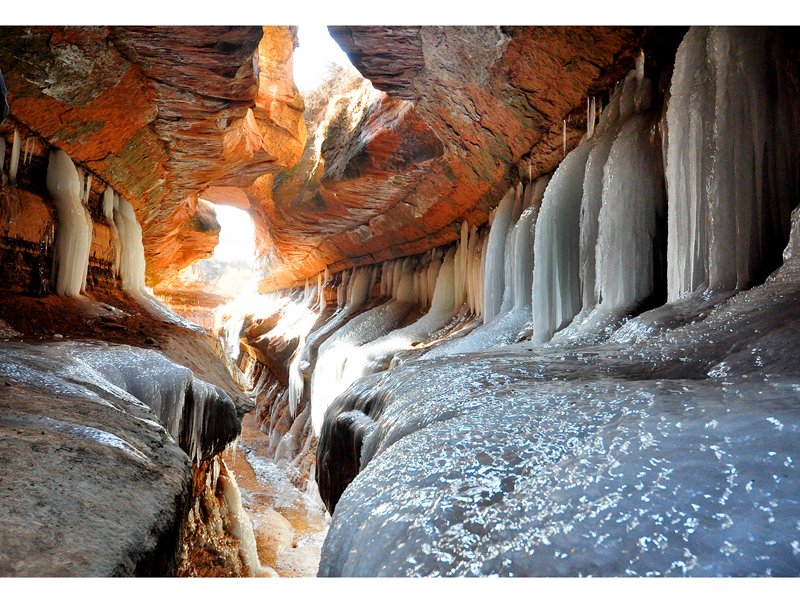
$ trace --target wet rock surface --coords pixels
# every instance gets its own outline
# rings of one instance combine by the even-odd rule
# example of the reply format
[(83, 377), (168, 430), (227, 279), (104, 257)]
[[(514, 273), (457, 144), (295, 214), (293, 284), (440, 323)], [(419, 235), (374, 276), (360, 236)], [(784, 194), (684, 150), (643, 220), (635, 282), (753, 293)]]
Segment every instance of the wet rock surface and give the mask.
[[(7, 294), (0, 296), (2, 372), (0, 383), (0, 441), (3, 445), (0, 493), (8, 514), (0, 531), (0, 570), (4, 576), (52, 576), (175, 575), (178, 567), (185, 521), (192, 501), (192, 466), (179, 437), (193, 432), (193, 416), (199, 416), (197, 432), (201, 437), (222, 425), (228, 433), (210, 435), (205, 451), (220, 451), (225, 443), (233, 439), (240, 429), (238, 413), (252, 409), (204, 334), (156, 319), (134, 301), (121, 294), (106, 293), (100, 299), (36, 298)], [(146, 370), (136, 371), (137, 361), (153, 359), (185, 382), (195, 381), (192, 371), (223, 390), (237, 402), (223, 401), (229, 425), (215, 421), (211, 410), (204, 414), (173, 410), (171, 423), (169, 408), (178, 408), (180, 394), (187, 408), (186, 393), (171, 393), (167, 383)], [(135, 359), (118, 361), (120, 377), (127, 368), (131, 394), (112, 384), (101, 373), (121, 350)], [(163, 423), (150, 407), (136, 398), (136, 394), (160, 399)], [(117, 345), (96, 339), (139, 345), (142, 349)]]
[(7, 369), (15, 367), (3, 351), (4, 371), (0, 385), (0, 442), (3, 458), (0, 468), (0, 492), (5, 510), (0, 535), (0, 572), (4, 576), (60, 576), (169, 575), (175, 573), (180, 545), (180, 535), (191, 494), (191, 470), (188, 458), (144, 404), (111, 394), (94, 385), (22, 383)]

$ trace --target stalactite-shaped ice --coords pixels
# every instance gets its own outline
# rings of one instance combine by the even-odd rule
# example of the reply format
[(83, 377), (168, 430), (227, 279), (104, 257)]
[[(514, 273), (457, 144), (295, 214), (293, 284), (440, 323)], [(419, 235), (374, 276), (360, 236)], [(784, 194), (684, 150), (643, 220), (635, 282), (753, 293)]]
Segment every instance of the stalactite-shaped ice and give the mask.
[(81, 200), (80, 190), (81, 184), (76, 167), (66, 153), (61, 150), (51, 150), (47, 173), (47, 188), (55, 203), (58, 215), (58, 226), (56, 232), (53, 263), (56, 293), (69, 297), (79, 296), (85, 286), (92, 235), (91, 218)]
[(545, 192), (536, 226), (534, 245), (533, 304), (532, 308), (534, 329), (533, 340), (540, 343), (550, 340), (554, 333), (568, 324), (581, 309), (580, 260), (580, 206), (583, 193), (584, 170), (591, 145), (583, 142), (568, 155), (555, 172)]
[(93, 173), (90, 171), (86, 173), (86, 179), (84, 187), (84, 195), (82, 199), (82, 203), (87, 206), (89, 205), (89, 200), (93, 178)]
[(142, 241), (142, 230), (136, 218), (132, 206), (124, 199), (117, 196), (115, 202), (114, 221), (118, 230), (121, 243), (120, 262), (119, 270), (123, 289), (131, 292), (146, 293), (145, 276), (145, 264), (144, 249)]
[(654, 116), (644, 114), (629, 119), (621, 129), (613, 145), (605, 169), (603, 201), (599, 217), (599, 231), (596, 256), (597, 296), (600, 300), (599, 308), (608, 312), (627, 312), (654, 292), (655, 278), (658, 266), (655, 262), (657, 227), (666, 209), (660, 144), (651, 135), (655, 124)]
[(636, 79), (629, 75), (616, 88), (612, 94), (609, 104), (601, 115), (597, 131), (591, 141), (591, 149), (586, 164), (581, 205), (580, 224), (580, 251), (582, 302), (583, 312), (588, 313), (595, 307), (599, 300), (596, 294), (596, 249), (599, 227), (599, 215), (602, 202), (604, 168), (613, 143), (618, 133), (620, 124), (620, 110), (621, 96), (629, 94), (633, 98)]
[[(538, 185), (529, 184), (524, 194), (518, 193), (515, 199), (515, 205), (522, 206), (523, 202), (529, 205), (507, 232), (503, 301), (498, 315), (488, 323), (481, 325), (462, 339), (451, 342), (446, 341), (425, 355), (428, 359), (450, 354), (483, 351), (514, 342), (520, 332), (529, 325), (531, 317), (531, 300), (534, 260), (534, 246), (535, 222), (538, 216), (542, 197), (549, 177)], [(516, 206), (512, 213), (512, 218), (517, 211)], [(477, 242), (473, 242), (472, 247), (477, 247)], [(499, 220), (495, 219), (494, 227)]]
[(484, 269), (483, 317), (484, 323), (488, 323), (500, 313), (505, 283), (505, 247), (516, 199), (515, 189), (511, 187), (495, 210), (488, 239)]
[(114, 259), (113, 260), (113, 270), (114, 274), (118, 274), (120, 265), (120, 241), (119, 234), (114, 218), (115, 194), (110, 185), (106, 185), (102, 202), (103, 215), (109, 228)]
[(19, 162), (21, 145), (21, 140), (19, 132), (15, 128), (13, 135), (12, 150), (9, 165), (9, 180), (13, 185), (16, 181), (16, 177), (17, 175)]
[(691, 28), (678, 48), (667, 113), (667, 154), (666, 177), (669, 200), (668, 297), (671, 302), (690, 292), (706, 289), (722, 290), (745, 289), (780, 264), (780, 254), (788, 239), (790, 213), (800, 198), (798, 169), (800, 118), (793, 108), (799, 98), (797, 61), (791, 57), (781, 39), (795, 34), (780, 29), (731, 27)]

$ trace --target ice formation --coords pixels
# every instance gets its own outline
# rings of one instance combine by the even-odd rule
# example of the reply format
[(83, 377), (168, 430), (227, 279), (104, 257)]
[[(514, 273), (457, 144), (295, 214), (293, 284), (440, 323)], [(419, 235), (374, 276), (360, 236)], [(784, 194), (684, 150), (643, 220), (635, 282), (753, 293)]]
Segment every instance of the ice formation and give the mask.
[(19, 163), (21, 140), (19, 132), (15, 128), (13, 135), (12, 150), (9, 163), (9, 180), (13, 185), (16, 181)]
[(555, 332), (567, 325), (581, 309), (581, 285), (579, 273), (580, 245), (580, 208), (583, 191), (584, 171), (590, 148), (589, 144), (583, 143), (569, 153), (553, 175), (545, 192), (535, 230), (533, 284), (532, 295), (533, 339), (539, 343), (549, 341)]
[[(409, 260), (400, 260), (382, 265), (381, 293), (392, 298), (389, 302), (382, 304), (355, 317), (340, 328), (319, 347), (317, 362), (312, 374), (310, 391), (312, 424), (315, 434), (319, 433), (327, 407), (346, 386), (343, 376), (346, 361), (359, 347), (385, 335), (394, 329), (406, 318), (413, 306), (414, 299), (413, 294), (414, 264)], [(438, 270), (438, 264), (435, 259), (430, 265), (428, 272), (432, 269)]]
[(447, 325), (454, 315), (456, 309), (455, 296), (454, 264), (456, 248), (451, 248), (444, 258), (437, 277), (434, 293), (429, 311), (415, 322), (405, 327), (393, 331), (377, 339), (349, 351), (345, 362), (340, 381), (340, 388), (344, 388), (357, 379), (369, 373), (384, 370), (397, 352), (412, 348), (414, 344), (427, 342), (437, 337), (433, 334)]
[[(315, 344), (317, 340), (337, 329), (356, 311), (364, 305), (373, 286), (375, 268), (368, 267), (356, 269), (352, 274), (348, 270), (341, 285), (337, 289), (337, 296), (343, 297), (343, 304), (339, 304), (339, 308), (324, 325), (316, 330), (303, 340), (302, 347), (298, 347), (289, 366), (289, 379), (288, 396), (291, 415), (295, 416), (296, 408), (303, 394), (305, 385), (302, 372), (310, 365)], [(321, 293), (320, 312), (324, 311), (324, 294)], [(326, 282), (323, 278), (320, 283)], [(338, 293), (343, 289), (344, 293)]]
[(115, 193), (110, 185), (106, 185), (103, 196), (102, 205), (103, 214), (110, 231), (112, 248), (114, 257), (113, 266), (113, 272), (118, 275), (121, 259), (121, 250), (119, 233), (114, 218), (114, 208), (117, 202)]
[[(463, 338), (451, 341), (444, 341), (440, 346), (425, 354), (426, 359), (457, 353), (468, 353), (488, 350), (514, 342), (521, 333), (530, 326), (533, 265), (533, 253), (535, 226), (545, 189), (549, 180), (548, 175), (525, 187), (524, 194), (512, 189), (502, 200), (512, 206), (510, 217), (517, 220), (509, 227), (505, 227), (504, 219), (499, 221), (502, 228), (506, 230), (503, 246), (499, 249), (490, 249), (492, 234), (499, 220), (495, 217), (489, 233), (490, 242), (487, 246), (487, 254), (491, 257), (492, 251), (502, 253), (503, 278), (496, 277), (491, 284), (496, 285), (502, 280), (502, 301), (498, 313), (491, 321), (478, 327)], [(470, 244), (471, 253), (477, 244)], [(502, 203), (497, 209), (505, 208)], [(460, 248), (465, 246), (463, 239)], [(524, 208), (520, 215), (519, 210)]]
[[(665, 121), (640, 56), (595, 123), (595, 106), (587, 102), (587, 136), (565, 159), (548, 183), (537, 218), (528, 207), (515, 219), (516, 194), (507, 193), (491, 220), (490, 233), (483, 239), (485, 324), (464, 337), (425, 354), (429, 359), (450, 353), (446, 360), (410, 360), (380, 375), (384, 337), (350, 352), (358, 359), (344, 363), (360, 376), (329, 408), (320, 433), (317, 476), (323, 499), (336, 510), (324, 549), (319, 575), (618, 575), (797, 575), (800, 540), (796, 528), (800, 418), (797, 411), (797, 281), (800, 276), (800, 180), (798, 139), (800, 82), (789, 33), (772, 29), (692, 28), (678, 50)], [(533, 342), (474, 357), (451, 355), (493, 348), (508, 342), (492, 336), (526, 301), (533, 319)], [(464, 228), (455, 260), (455, 286), (468, 279), (464, 267), (477, 245)], [(593, 339), (576, 335), (612, 322), (617, 332)], [(785, 264), (760, 286), (734, 294), (759, 282), (780, 263), (782, 250)], [(532, 292), (528, 297), (525, 285), (533, 243)], [(665, 299), (670, 303), (634, 317), (635, 313)], [(522, 224), (535, 222), (532, 241)], [(355, 473), (349, 487), (341, 472)], [(665, 151), (659, 141), (666, 129)]]
[(512, 215), (516, 199), (515, 190), (511, 187), (500, 203), (494, 213), (487, 245), (483, 280), (484, 296), (483, 317), (484, 323), (488, 323), (500, 313), (505, 286), (505, 250), (509, 229), (512, 224)]
[(113, 215), (121, 246), (120, 253), (119, 272), (123, 288), (127, 291), (141, 294), (146, 291), (145, 278), (145, 261), (141, 227), (136, 219), (133, 209), (127, 201), (115, 194)]
[(226, 511), (221, 516), (229, 521), (231, 526), (230, 531), (231, 535), (239, 541), (239, 555), (245, 565), (249, 568), (251, 576), (259, 576), (262, 572), (262, 567), (259, 560), (252, 522), (242, 506), (241, 493), (234, 477), (220, 473), (219, 480), (221, 484), (225, 500)]
[(56, 205), (58, 220), (54, 249), (55, 290), (57, 294), (75, 298), (85, 289), (90, 249), (93, 231), (91, 217), (82, 201), (81, 182), (77, 169), (67, 154), (61, 150), (54, 149), (50, 154), (47, 173), (47, 188)]
[(667, 144), (666, 175), (669, 200), (668, 259), (668, 294), (670, 302), (695, 291), (743, 289), (762, 279), (780, 263), (780, 254), (788, 239), (790, 211), (798, 203), (798, 139), (800, 123), (796, 108), (800, 92), (791, 59), (781, 38), (794, 33), (765, 28), (693, 27), (678, 48), (667, 113)]

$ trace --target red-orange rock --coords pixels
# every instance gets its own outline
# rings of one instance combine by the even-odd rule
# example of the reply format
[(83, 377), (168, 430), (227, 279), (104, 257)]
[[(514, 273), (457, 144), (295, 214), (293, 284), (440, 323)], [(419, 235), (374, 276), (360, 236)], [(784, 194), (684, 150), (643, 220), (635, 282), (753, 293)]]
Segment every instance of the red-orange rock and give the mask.
[[(568, 150), (575, 146), (585, 132), (587, 96), (605, 93), (633, 65), (641, 47), (646, 53), (649, 74), (668, 68), (685, 29), (679, 28), (537, 27), (332, 27), (328, 28), (365, 77), (390, 95), (364, 92), (363, 83), (346, 71), (317, 98), (306, 99), (310, 143), (297, 166), (275, 179), (269, 238), (273, 257), (261, 285), (262, 291), (298, 284), (328, 264), (332, 271), (415, 253), (457, 239), (462, 221), (481, 226), (514, 179), (536, 177), (552, 170), (562, 158), (562, 125), (567, 120)], [(322, 148), (318, 157), (309, 151), (312, 146)]]
[(149, 286), (174, 276), (182, 269), (210, 252), (216, 242), (216, 228), (197, 216), (197, 194), (212, 185), (246, 187), (266, 172), (279, 173), (293, 165), (302, 153), (305, 137), (302, 100), (291, 79), (291, 59), (296, 36), (292, 27), (6, 27), (0, 29), (0, 67), (7, 83), (11, 113), (6, 129), (17, 123), (30, 129), (49, 145), (65, 150), (76, 162), (106, 182), (131, 203), (143, 228)]

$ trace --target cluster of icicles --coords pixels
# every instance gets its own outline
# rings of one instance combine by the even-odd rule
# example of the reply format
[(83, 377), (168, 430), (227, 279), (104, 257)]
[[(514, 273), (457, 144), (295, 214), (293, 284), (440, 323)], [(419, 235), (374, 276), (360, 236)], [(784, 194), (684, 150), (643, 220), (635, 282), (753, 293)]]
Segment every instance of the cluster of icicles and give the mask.
[[(46, 183), (47, 189), (55, 204), (58, 220), (54, 244), (53, 267), (55, 290), (58, 295), (76, 297), (85, 292), (94, 227), (88, 204), (94, 175), (75, 165), (70, 157), (62, 150), (52, 149), (49, 154)], [(144, 296), (147, 289), (145, 283), (145, 261), (141, 227), (137, 220), (132, 206), (107, 184), (103, 193), (102, 204), (103, 219), (110, 230), (113, 259), (113, 273), (120, 276), (123, 289), (136, 296)], [(15, 186), (20, 164), (27, 165), (37, 142), (32, 136), (24, 142), (24, 155), (21, 160), (22, 140), (19, 132), (14, 130), (8, 170), (2, 169), (0, 177), (3, 186)], [(5, 141), (0, 137), (0, 157), (5, 157)]]
[[(15, 185), (19, 168), (22, 142), (20, 132), (15, 129), (13, 133), (12, 150), (10, 155), (8, 173), (4, 168), (6, 148), (5, 139), (0, 138), (0, 183), (2, 186), (11, 185)], [(31, 155), (35, 147), (35, 139), (29, 137), (25, 142), (25, 152), (22, 161), (23, 165), (28, 164)]]
[[(288, 397), (293, 414), (304, 392), (304, 373), (318, 347), (309, 392), (313, 429), (318, 435), (327, 406), (358, 377), (389, 368), (398, 352), (426, 347), (425, 358), (486, 350), (524, 339), (543, 344), (557, 338), (578, 338), (614, 328), (648, 301), (673, 301), (709, 291), (745, 289), (778, 265), (789, 235), (791, 210), (798, 202), (798, 172), (785, 166), (800, 164), (795, 138), (800, 134), (800, 119), (790, 109), (800, 98), (797, 83), (774, 66), (785, 58), (768, 49), (770, 32), (762, 29), (692, 28), (679, 48), (666, 112), (661, 111), (651, 79), (644, 76), (644, 56), (616, 87), (598, 117), (594, 102), (588, 102), (587, 135), (552, 174), (509, 190), (489, 219), (490, 226), (479, 230), (463, 222), (460, 241), (451, 248), (342, 273), (336, 291), (339, 307), (327, 321), (302, 340), (291, 362)], [(330, 281), (327, 273), (305, 290), (304, 301), (318, 319), (325, 305), (319, 290)], [(430, 308), (418, 321), (402, 326), (414, 309)], [(369, 303), (377, 284), (382, 303)], [(314, 342), (330, 334), (321, 345)]]
[[(54, 244), (53, 269), (56, 294), (75, 298), (85, 291), (93, 234), (93, 222), (88, 206), (93, 174), (77, 167), (64, 151), (54, 148), (49, 155), (46, 183), (47, 189), (55, 204), (58, 220)], [(110, 231), (114, 255), (113, 272), (121, 277), (122, 287), (133, 294), (145, 292), (145, 263), (141, 227), (137, 221), (131, 205), (114, 191), (110, 185), (106, 185), (102, 203), (103, 218)], [(15, 130), (7, 175), (4, 169), (1, 174), (3, 185), (15, 186), (20, 162), (21, 138), (19, 132)], [(35, 138), (28, 138), (25, 143), (25, 151), (22, 164), (27, 164), (34, 149)], [(5, 141), (0, 137), (0, 156), (5, 157)]]
[[(54, 251), (54, 265), (56, 293), (68, 297), (76, 297), (85, 291), (93, 231), (93, 223), (88, 207), (88, 203), (93, 177), (91, 172), (84, 174), (63, 150), (53, 149), (50, 154), (47, 172), (47, 188), (56, 205), (58, 217)], [(113, 272), (120, 275), (123, 288), (132, 292), (141, 292), (145, 290), (144, 275), (145, 264), (141, 228), (129, 203), (118, 195), (110, 185), (106, 185), (102, 204), (103, 216), (110, 230), (114, 252)]]

